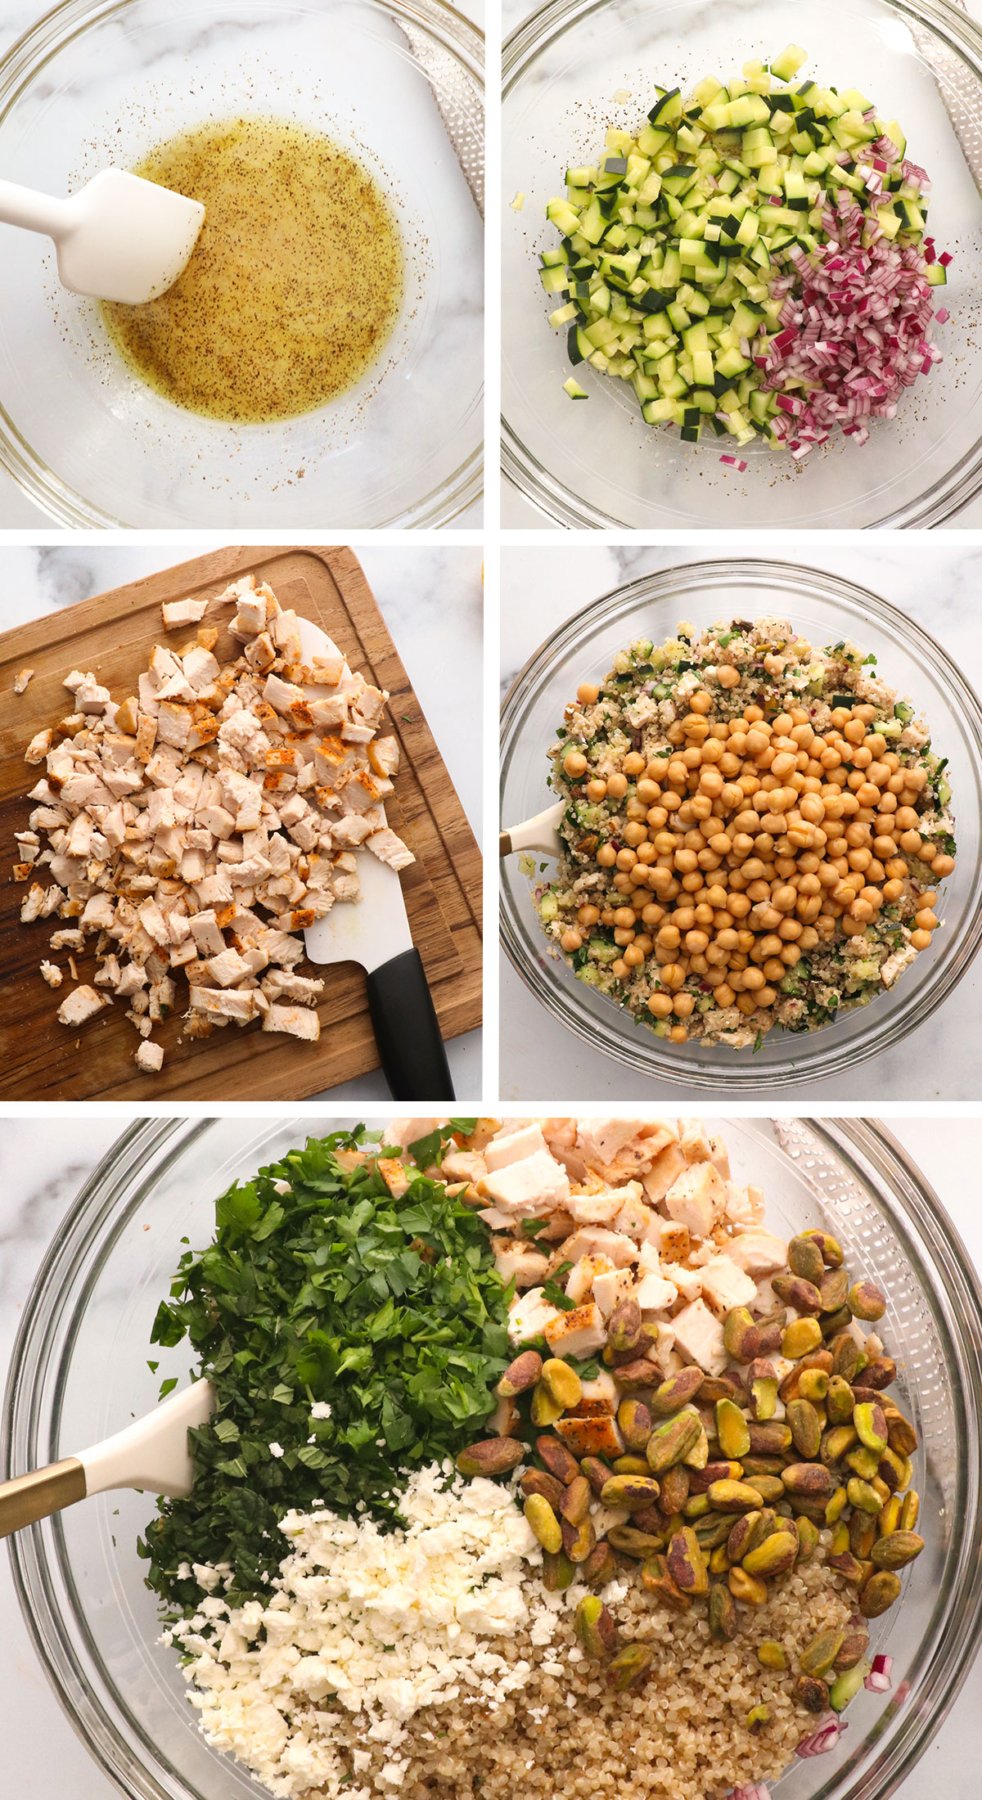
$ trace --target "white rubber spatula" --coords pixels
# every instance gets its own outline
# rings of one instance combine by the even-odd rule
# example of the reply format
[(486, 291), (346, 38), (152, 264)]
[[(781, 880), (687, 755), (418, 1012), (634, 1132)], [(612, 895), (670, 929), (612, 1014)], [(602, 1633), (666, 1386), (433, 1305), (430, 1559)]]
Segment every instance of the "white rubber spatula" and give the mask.
[(155, 1410), (97, 1445), (37, 1471), (0, 1483), (0, 1538), (92, 1495), (115, 1488), (130, 1487), (169, 1497), (185, 1496), (192, 1488), (193, 1467), (188, 1448), (187, 1431), (206, 1422), (213, 1410), (214, 1394), (210, 1382), (201, 1379), (160, 1403)]
[(539, 814), (519, 825), (501, 830), (499, 837), (499, 855), (503, 857), (509, 854), (535, 850), (557, 857), (561, 854), (562, 846), (559, 829), (565, 809), (565, 802), (559, 801), (552, 804)]
[[(365, 970), (369, 1008), (382, 1070), (394, 1099), (414, 1101), (454, 1100), (454, 1093), (444, 1043), (422, 961), (414, 944), (398, 873), (366, 850), (356, 851), (362, 898), (353, 904), (338, 904), (304, 931), (308, 960), (322, 965), (354, 961)], [(318, 658), (343, 660), (342, 682), (352, 673), (337, 646), (320, 627), (302, 616), (298, 621), (303, 655), (308, 664)]]
[(52, 237), (55, 246), (60, 280), (71, 290), (95, 298), (133, 305), (143, 304), (163, 294), (175, 282), (187, 264), (203, 224), (206, 208), (199, 202), (121, 170), (111, 169), (101, 172), (76, 194), (64, 200), (0, 179), (0, 221)]

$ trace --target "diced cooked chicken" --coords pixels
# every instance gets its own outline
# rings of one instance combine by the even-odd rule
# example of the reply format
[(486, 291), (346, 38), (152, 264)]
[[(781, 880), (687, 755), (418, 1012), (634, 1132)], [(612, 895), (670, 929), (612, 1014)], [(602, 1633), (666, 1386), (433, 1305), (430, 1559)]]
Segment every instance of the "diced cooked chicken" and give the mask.
[(741, 1187), (729, 1183), (727, 1188), (726, 1215), (730, 1223), (740, 1228), (746, 1228), (761, 1224), (764, 1214), (764, 1197), (760, 1189), (751, 1185)]
[(25, 760), (28, 764), (37, 765), (42, 762), (50, 749), (54, 738), (54, 731), (50, 728), (45, 728), (37, 733), (31, 740), (25, 752)]
[(691, 1244), (690, 1236), (687, 1228), (676, 1221), (653, 1214), (645, 1234), (646, 1240), (655, 1246), (661, 1259), (674, 1262), (685, 1262), (689, 1256)]
[(141, 1041), (135, 1053), (134, 1060), (138, 1068), (145, 1072), (152, 1073), (159, 1072), (163, 1061), (163, 1047), (147, 1038)]
[(487, 1171), (492, 1172), (537, 1153), (545, 1153), (547, 1148), (540, 1126), (520, 1124), (514, 1127), (505, 1127), (487, 1144), (484, 1154)]
[(479, 1151), (451, 1150), (444, 1156), (442, 1166), (445, 1175), (451, 1182), (462, 1181), (477, 1183), (485, 1178), (487, 1171), (484, 1157)]
[(702, 1295), (710, 1309), (722, 1320), (733, 1307), (748, 1307), (756, 1298), (756, 1283), (728, 1254), (721, 1254), (714, 1257), (701, 1268)]
[(548, 1324), (565, 1315), (545, 1299), (542, 1287), (533, 1287), (512, 1301), (509, 1311), (508, 1330), (510, 1341), (515, 1344), (542, 1336)]
[(163, 627), (168, 630), (183, 626), (199, 623), (205, 615), (209, 603), (207, 599), (186, 598), (181, 600), (163, 603), (161, 608)]
[(53, 989), (60, 987), (63, 981), (63, 973), (57, 965), (47, 960), (43, 960), (40, 965), (40, 973), (47, 985)]
[(71, 949), (95, 939), (95, 986), (129, 1000), (128, 1017), (142, 1036), (178, 1002), (172, 975), (185, 968), (190, 995), (186, 1035), (203, 1037), (230, 1020), (313, 1040), (320, 1029), (314, 1008), (325, 983), (295, 972), (305, 953), (300, 933), (338, 902), (354, 903), (362, 893), (354, 847), (363, 845), (397, 871), (412, 862), (412, 854), (386, 823), (383, 807), (399, 757), (396, 739), (375, 737), (386, 695), (347, 665), (334, 645), (306, 666), (301, 660), (299, 622), (266, 584), (246, 575), (220, 597), (236, 607), (231, 630), (248, 649), (223, 665), (216, 654), (218, 628), (199, 626), (207, 603), (197, 598), (164, 603), (164, 628), (198, 627), (197, 635), (175, 648), (155, 643), (135, 691), (116, 703), (92, 670), (72, 670), (65, 680), (74, 712), (32, 738), (27, 760), (47, 765), (31, 796), (36, 803), (13, 873), (30, 884), (21, 901), (24, 922), (53, 916), (73, 921)]
[(656, 1204), (662, 1200), (676, 1180), (683, 1174), (687, 1166), (680, 1148), (676, 1143), (669, 1143), (657, 1156), (642, 1178), (642, 1182), (649, 1201)]
[(316, 1011), (308, 1007), (277, 1004), (270, 1004), (263, 1017), (262, 1028), (264, 1032), (281, 1033), (309, 1041), (317, 1041), (320, 1036), (320, 1019)]
[(213, 1018), (246, 1023), (256, 1016), (259, 1010), (257, 991), (252, 990), (216, 989), (194, 984), (190, 991), (191, 1011), (204, 1013)]
[(552, 1353), (563, 1358), (585, 1358), (595, 1351), (602, 1349), (606, 1342), (606, 1331), (603, 1316), (598, 1305), (593, 1301), (567, 1311), (562, 1311), (545, 1325), (544, 1335)]
[(588, 1416), (594, 1417), (601, 1416), (601, 1412), (613, 1415), (616, 1411), (621, 1397), (613, 1376), (607, 1369), (600, 1369), (597, 1376), (582, 1379), (582, 1404), (593, 1409)]
[(619, 1190), (603, 1190), (593, 1193), (572, 1193), (567, 1203), (568, 1209), (576, 1224), (610, 1226), (617, 1219), (622, 1209), (623, 1197)]
[(684, 1225), (693, 1237), (708, 1237), (717, 1219), (722, 1215), (727, 1198), (726, 1187), (715, 1167), (709, 1161), (700, 1161), (687, 1168), (672, 1185), (665, 1196), (665, 1208), (671, 1218)]
[(719, 1375), (727, 1365), (727, 1355), (723, 1340), (723, 1329), (701, 1297), (694, 1300), (675, 1316), (672, 1321), (676, 1347), (687, 1361), (696, 1364), (709, 1375)]
[(702, 1119), (684, 1118), (679, 1120), (679, 1143), (687, 1162), (692, 1163), (711, 1160), (711, 1140)]
[(642, 1274), (634, 1290), (634, 1297), (643, 1312), (662, 1312), (674, 1305), (678, 1297), (678, 1290), (670, 1280), (661, 1272), (648, 1271)]
[(87, 1021), (105, 1008), (108, 1004), (107, 998), (88, 985), (82, 984), (72, 990), (62, 1002), (57, 1011), (57, 1017), (60, 1023), (67, 1026), (77, 1026)]
[(491, 1240), (497, 1271), (504, 1282), (514, 1281), (518, 1289), (540, 1286), (546, 1276), (548, 1268), (548, 1258), (525, 1240), (497, 1238)]
[(630, 1269), (626, 1267), (595, 1275), (592, 1286), (593, 1297), (604, 1319), (608, 1318), (618, 1304), (632, 1295), (634, 1284), (633, 1275)]
[(20, 696), (25, 692), (36, 671), (31, 667), (25, 667), (20, 670), (13, 683), (13, 690), (14, 694)]
[(381, 861), (393, 870), (398, 871), (412, 864), (415, 860), (414, 855), (390, 828), (386, 827), (370, 834), (365, 840), (367, 848)]
[(693, 1301), (700, 1298), (702, 1286), (701, 1271), (697, 1268), (691, 1268), (683, 1264), (663, 1263), (660, 1272), (665, 1279), (670, 1281), (684, 1299)]
[(742, 1232), (726, 1243), (726, 1255), (740, 1269), (756, 1282), (784, 1268), (787, 1260), (787, 1245), (783, 1240), (764, 1230)]
[(543, 1149), (488, 1174), (484, 1185), (489, 1198), (501, 1208), (517, 1217), (534, 1217), (560, 1206), (566, 1207), (569, 1196), (569, 1181), (564, 1169)]
[(639, 1184), (631, 1182), (619, 1191), (625, 1196), (623, 1204), (614, 1220), (614, 1228), (619, 1232), (635, 1239), (640, 1243), (649, 1229), (654, 1216), (649, 1206), (645, 1204), (641, 1197), (642, 1190)]
[(566, 1283), (565, 1290), (567, 1297), (578, 1306), (592, 1295), (594, 1281), (601, 1275), (614, 1272), (613, 1265), (608, 1258), (602, 1255), (580, 1257), (569, 1272)]
[(581, 1458), (588, 1456), (599, 1457), (611, 1461), (624, 1453), (624, 1441), (615, 1418), (607, 1414), (584, 1417), (576, 1417), (567, 1414), (559, 1419), (553, 1428), (574, 1457)]
[(638, 1247), (634, 1242), (622, 1234), (598, 1227), (579, 1227), (563, 1244), (564, 1260), (576, 1261), (582, 1257), (595, 1256), (604, 1256), (617, 1268), (631, 1266), (638, 1258)]

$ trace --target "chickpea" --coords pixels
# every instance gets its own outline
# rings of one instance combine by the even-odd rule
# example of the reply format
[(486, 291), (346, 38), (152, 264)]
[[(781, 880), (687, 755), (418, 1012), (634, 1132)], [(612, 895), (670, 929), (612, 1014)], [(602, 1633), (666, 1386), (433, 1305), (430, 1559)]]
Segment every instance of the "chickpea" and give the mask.
[(593, 802), (603, 801), (607, 794), (607, 781), (601, 778), (593, 778), (586, 785), (587, 798)]
[(617, 852), (616, 857), (617, 867), (623, 871), (628, 871), (634, 868), (637, 861), (637, 857), (635, 851), (629, 847), (624, 847)]
[(695, 1007), (695, 1001), (692, 995), (680, 993), (675, 996), (672, 1009), (676, 1017), (683, 1020), (691, 1016)]
[(587, 928), (596, 924), (600, 917), (599, 909), (591, 904), (585, 904), (578, 909), (577, 916), (578, 923)]
[(646, 841), (648, 835), (646, 827), (639, 823), (629, 822), (623, 829), (622, 836), (624, 843), (634, 849)]
[(918, 910), (915, 916), (915, 924), (922, 931), (932, 932), (938, 927), (939, 921), (934, 912), (929, 909)]
[(647, 1003), (648, 1010), (657, 1018), (666, 1018), (671, 1014), (673, 1003), (670, 995), (660, 991), (656, 991), (649, 996)]
[(911, 933), (910, 941), (912, 946), (919, 951), (926, 949), (930, 946), (932, 933), (929, 930), (918, 928)]
[(627, 792), (628, 782), (626, 776), (620, 772), (615, 772), (607, 778), (607, 795), (612, 799), (622, 799)]
[(676, 1042), (683, 1042), (687, 1041), (688, 1033), (684, 1025), (680, 1024), (671, 1027), (668, 1034), (671, 1041)]
[(609, 965), (611, 975), (618, 980), (622, 980), (628, 975), (628, 969), (626, 964), (622, 959), (618, 958)]
[(586, 757), (582, 752), (572, 749), (567, 751), (563, 759), (563, 767), (567, 775), (576, 780), (584, 774), (588, 766)]
[(560, 943), (563, 950), (568, 953), (575, 952), (582, 947), (583, 939), (581, 934), (577, 929), (569, 928), (561, 934)]
[(635, 942), (629, 945), (625, 950), (623, 959), (628, 968), (633, 968), (643, 965), (645, 959), (644, 954), (640, 949)]
[(613, 867), (616, 862), (616, 852), (611, 844), (602, 844), (598, 849), (596, 855), (596, 859), (599, 865), (603, 868)]
[(955, 865), (954, 859), (946, 853), (940, 853), (935, 856), (932, 866), (932, 872), (941, 879), (953, 873)]
[(590, 706), (596, 703), (599, 697), (600, 689), (598, 685), (590, 683), (581, 683), (577, 690), (577, 700), (581, 706)]
[(717, 677), (720, 685), (726, 689), (731, 689), (738, 685), (741, 679), (739, 671), (730, 665), (724, 665), (718, 668)]

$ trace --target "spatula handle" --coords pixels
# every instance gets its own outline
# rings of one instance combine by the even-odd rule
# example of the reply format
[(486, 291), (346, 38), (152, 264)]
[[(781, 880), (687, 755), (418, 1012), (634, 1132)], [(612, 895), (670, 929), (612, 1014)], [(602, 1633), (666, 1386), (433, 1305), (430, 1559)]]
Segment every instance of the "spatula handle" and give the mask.
[(6, 1536), (87, 1497), (86, 1478), (82, 1463), (76, 1458), (69, 1458), (0, 1484), (0, 1537)]
[(383, 1072), (395, 1100), (420, 1101), (451, 1100), (455, 1098), (449, 1066), (437, 1016), (418, 950), (407, 950), (367, 975), (367, 989), (370, 1012)]
[(58, 239), (71, 226), (75, 213), (70, 201), (41, 193), (10, 181), (0, 180), (0, 222), (18, 226)]

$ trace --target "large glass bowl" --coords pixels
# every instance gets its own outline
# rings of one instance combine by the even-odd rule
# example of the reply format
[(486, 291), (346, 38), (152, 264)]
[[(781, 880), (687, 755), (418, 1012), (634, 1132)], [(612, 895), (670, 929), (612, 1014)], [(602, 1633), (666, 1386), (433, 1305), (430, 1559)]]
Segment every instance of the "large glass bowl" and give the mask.
[(775, 562), (736, 560), (688, 564), (643, 577), (597, 600), (568, 621), (527, 661), (503, 704), (501, 750), (501, 824), (507, 829), (535, 816), (556, 798), (547, 785), (547, 749), (579, 684), (605, 676), (616, 652), (643, 636), (660, 644), (686, 619), (700, 628), (721, 620), (778, 615), (818, 647), (849, 638), (878, 657), (877, 673), (895, 690), (913, 697), (929, 723), (935, 750), (948, 757), (958, 844), (956, 870), (939, 892), (942, 930), (891, 990), (815, 1032), (792, 1034), (773, 1029), (755, 1054), (718, 1045), (668, 1044), (576, 976), (541, 927), (531, 896), (532, 881), (515, 855), (501, 863), (501, 936), (511, 961), (537, 999), (590, 1046), (660, 1081), (753, 1093), (841, 1073), (902, 1039), (943, 1001), (970, 963), (982, 938), (982, 898), (977, 875), (982, 834), (982, 705), (959, 671), (938, 644), (906, 615), (865, 589), (815, 570)]
[(273, 425), (236, 425), (196, 416), (152, 391), (112, 349), (98, 306), (58, 286), (49, 240), (4, 228), (0, 332), (0, 463), (53, 519), (70, 526), (172, 526), (344, 524), (345, 528), (443, 524), (476, 499), (481, 487), (482, 399), (482, 221), (454, 149), (472, 171), (483, 158), (482, 42), (478, 32), (443, 0), (64, 0), (8, 51), (0, 65), (0, 167), (5, 177), (56, 193), (72, 191), (104, 165), (131, 166), (158, 142), (197, 125), (244, 114), (281, 116), (320, 131), (352, 150), (372, 171), (395, 206), (407, 254), (406, 292), (397, 325), (374, 370), (328, 406)]
[[(976, 349), (982, 304), (982, 33), (964, 12), (943, 0), (766, 0), (714, 7), (697, 0), (624, 0), (614, 8), (598, 0), (551, 0), (507, 40), (504, 61), (502, 281), (504, 464), (507, 475), (549, 517), (565, 526), (846, 527), (934, 525), (952, 516), (982, 485), (982, 364)], [(595, 163), (607, 125), (633, 129), (652, 105), (655, 84), (690, 86), (712, 72), (724, 78), (750, 57), (769, 59), (791, 36), (811, 53), (805, 74), (831, 85), (858, 87), (906, 128), (911, 155), (933, 178), (929, 229), (955, 256), (945, 294), (953, 318), (937, 331), (945, 362), (905, 394), (895, 421), (878, 420), (865, 449), (841, 437), (796, 466), (761, 443), (749, 446), (745, 475), (720, 465), (720, 453), (734, 448), (709, 434), (697, 446), (645, 425), (628, 385), (587, 372), (588, 402), (571, 406), (562, 385), (569, 372), (564, 333), (552, 331), (538, 275), (538, 251), (559, 242), (545, 218), (545, 203), (562, 189), (566, 165)], [(507, 205), (518, 190), (526, 196), (519, 212)]]
[[(887, 1701), (862, 1691), (848, 1713), (849, 1729), (832, 1755), (797, 1763), (775, 1789), (782, 1800), (886, 1800), (936, 1733), (982, 1636), (982, 1499), (980, 1495), (980, 1431), (982, 1408), (982, 1296), (965, 1254), (929, 1187), (890, 1138), (867, 1122), (727, 1121), (723, 1125), (738, 1179), (762, 1185), (774, 1228), (787, 1233), (824, 1224), (840, 1238), (850, 1261), (880, 1283), (891, 1299), (882, 1335), (897, 1351), (903, 1374), (896, 1395), (920, 1433), (915, 1478), (927, 1548), (909, 1574), (901, 1604), (874, 1626), (872, 1648), (894, 1658), (894, 1693)], [(271, 1125), (238, 1120), (150, 1121), (131, 1127), (90, 1179), (57, 1234), (26, 1308), (14, 1353), (7, 1396), (3, 1452), (6, 1468), (23, 1470), (82, 1448), (153, 1406), (161, 1375), (185, 1375), (188, 1358), (179, 1350), (163, 1351), (157, 1375), (146, 1369), (151, 1322), (187, 1238), (200, 1249), (213, 1232), (213, 1199), (231, 1180), (339, 1121), (307, 1116)], [(60, 1700), (95, 1758), (131, 1800), (256, 1800), (263, 1791), (200, 1738), (174, 1653), (159, 1646), (154, 1599), (144, 1586), (134, 1541), (153, 1513), (150, 1497), (122, 1491), (85, 1502), (11, 1540), (15, 1579), (27, 1626)]]

